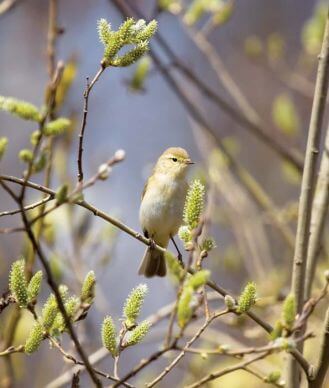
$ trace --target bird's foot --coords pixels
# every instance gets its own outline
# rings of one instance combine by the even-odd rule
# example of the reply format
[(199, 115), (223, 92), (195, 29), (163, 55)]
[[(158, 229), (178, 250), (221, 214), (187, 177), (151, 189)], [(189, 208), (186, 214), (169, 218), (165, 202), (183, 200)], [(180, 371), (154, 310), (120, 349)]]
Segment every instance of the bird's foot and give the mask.
[(177, 256), (177, 259), (182, 268), (184, 269), (184, 263), (182, 258), (182, 254), (179, 252)]
[(148, 239), (150, 240), (149, 248), (152, 250), (154, 250), (156, 248), (156, 244), (154, 240), (152, 238)]

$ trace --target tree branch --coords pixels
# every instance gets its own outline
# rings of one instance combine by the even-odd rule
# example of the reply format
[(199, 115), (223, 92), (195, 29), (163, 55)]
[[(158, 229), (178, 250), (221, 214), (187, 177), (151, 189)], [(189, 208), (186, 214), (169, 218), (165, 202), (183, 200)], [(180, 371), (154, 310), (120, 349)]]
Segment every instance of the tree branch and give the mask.
[[(329, 72), (329, 18), (327, 14), (326, 25), (319, 62), (312, 109), (307, 142), (304, 168), (301, 186), (301, 192), (298, 213), (298, 219), (295, 248), (293, 263), (292, 284), (291, 288), (296, 300), (297, 313), (301, 312), (303, 307), (304, 299), (305, 273), (309, 238), (311, 215), (317, 160), (323, 118), (328, 86)], [(299, 388), (299, 375), (296, 361), (291, 359), (288, 367), (287, 388)]]

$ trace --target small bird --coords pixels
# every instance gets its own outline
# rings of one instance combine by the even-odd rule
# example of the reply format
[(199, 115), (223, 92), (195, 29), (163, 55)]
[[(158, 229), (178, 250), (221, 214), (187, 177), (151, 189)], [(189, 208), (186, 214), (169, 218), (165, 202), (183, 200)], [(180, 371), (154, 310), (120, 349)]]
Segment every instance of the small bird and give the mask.
[[(163, 248), (167, 248), (170, 239), (172, 240), (179, 254), (178, 249), (173, 238), (177, 233), (182, 221), (183, 210), (188, 187), (186, 176), (189, 165), (193, 164), (186, 150), (178, 147), (170, 147), (159, 158), (144, 188), (139, 216), (144, 235)], [(152, 245), (146, 249), (138, 273), (147, 277), (159, 276), (162, 277), (166, 275), (166, 266), (164, 253), (157, 250)]]

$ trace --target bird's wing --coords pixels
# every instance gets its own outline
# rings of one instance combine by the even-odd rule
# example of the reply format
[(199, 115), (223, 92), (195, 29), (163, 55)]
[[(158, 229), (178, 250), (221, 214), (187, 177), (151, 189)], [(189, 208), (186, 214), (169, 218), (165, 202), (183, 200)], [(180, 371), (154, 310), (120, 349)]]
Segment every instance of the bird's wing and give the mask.
[(149, 179), (148, 179), (144, 186), (144, 188), (141, 196), (141, 200), (143, 200), (145, 193), (146, 193), (149, 181)]

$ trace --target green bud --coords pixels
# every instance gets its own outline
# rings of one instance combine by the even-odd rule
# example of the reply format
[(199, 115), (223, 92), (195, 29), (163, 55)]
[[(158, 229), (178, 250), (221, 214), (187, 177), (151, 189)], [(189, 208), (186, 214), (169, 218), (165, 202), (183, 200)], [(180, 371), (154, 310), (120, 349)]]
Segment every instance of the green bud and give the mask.
[[(108, 67), (108, 66), (123, 67), (128, 66), (138, 60), (148, 49), (149, 41), (155, 32), (157, 27), (157, 22), (153, 20), (147, 25), (143, 19), (136, 21), (132, 18), (129, 18), (123, 22), (117, 31), (112, 31), (110, 26), (104, 18), (98, 21), (98, 29), (99, 37), (104, 46), (103, 66)], [(133, 45), (133, 48), (126, 53), (120, 56), (118, 54), (121, 49), (128, 45)]]
[(177, 311), (178, 325), (183, 329), (190, 320), (192, 316), (192, 309), (190, 305), (192, 298), (193, 293), (193, 289), (190, 287), (184, 287), (184, 289), (178, 303)]
[(8, 139), (5, 137), (0, 137), (0, 160), (1, 160), (5, 153), (7, 148), (8, 143)]
[(178, 281), (183, 278), (184, 272), (184, 271), (182, 267), (176, 257), (170, 253), (171, 252), (166, 251), (165, 256), (166, 262), (168, 269), (169, 273)]
[(62, 204), (67, 201), (68, 191), (68, 186), (67, 184), (63, 184), (57, 191), (55, 197), (58, 204)]
[(11, 113), (21, 118), (26, 120), (30, 120), (38, 122), (41, 120), (41, 116), (37, 108), (33, 105), (27, 102), (13, 98), (0, 96), (0, 109)]
[(296, 304), (294, 295), (290, 294), (286, 298), (283, 304), (282, 317), (284, 324), (288, 329), (291, 329), (294, 323), (296, 314)]
[(24, 350), (26, 354), (31, 354), (38, 350), (39, 347), (41, 343), (44, 338), (43, 328), (42, 327), (39, 323), (35, 323), (32, 329), (29, 334), (24, 346)]
[(281, 372), (279, 371), (273, 371), (264, 378), (264, 381), (268, 383), (276, 383), (280, 380), (281, 376)]
[(298, 134), (300, 123), (299, 117), (294, 102), (288, 95), (282, 94), (277, 96), (273, 103), (272, 114), (273, 120), (277, 127), (281, 129), (283, 133), (289, 136), (294, 136)]
[(254, 282), (249, 282), (245, 287), (242, 293), (239, 298), (237, 312), (241, 313), (245, 313), (249, 311), (251, 307), (255, 304), (256, 300), (256, 286)]
[(34, 274), (29, 283), (27, 289), (28, 295), (28, 299), (29, 303), (30, 303), (35, 300), (38, 296), (40, 291), (43, 275), (42, 271), (39, 271)]
[(140, 313), (141, 308), (144, 302), (145, 296), (148, 290), (147, 285), (145, 284), (141, 284), (135, 288), (134, 288), (126, 300), (123, 311), (123, 314), (125, 318), (125, 323), (128, 328), (135, 325), (137, 319)]
[(68, 297), (68, 293), (69, 291), (67, 286), (63, 284), (61, 284), (61, 286), (60, 284), (58, 288), (62, 299), (64, 302), (67, 301)]
[(90, 271), (86, 276), (83, 283), (81, 293), (81, 298), (80, 296), (81, 301), (87, 303), (91, 303), (93, 300), (95, 296), (95, 288), (96, 280), (94, 271)]
[(272, 340), (276, 340), (276, 339), (281, 337), (282, 336), (283, 328), (282, 322), (279, 320), (275, 322), (274, 328), (270, 335), (270, 337)]
[(23, 149), (19, 152), (18, 156), (21, 161), (25, 163), (29, 163), (32, 162), (33, 158), (33, 152), (31, 150), (27, 149)]
[(232, 296), (228, 295), (226, 295), (224, 299), (225, 304), (229, 311), (230, 310), (232, 311), (235, 310), (236, 306), (236, 302)]
[(204, 251), (209, 252), (215, 248), (216, 248), (216, 244), (213, 238), (207, 238), (202, 242), (201, 246), (201, 250)]
[(110, 23), (107, 22), (106, 19), (102, 18), (103, 19), (98, 20), (97, 25), (98, 32), (100, 41), (105, 45), (106, 45), (110, 44), (112, 35), (111, 27)]
[(77, 297), (73, 295), (74, 296), (69, 297), (65, 304), (65, 309), (69, 318), (72, 320), (78, 309), (80, 305), (80, 301)]
[(244, 44), (244, 49), (246, 54), (251, 57), (259, 57), (262, 52), (263, 48), (262, 42), (258, 36), (253, 35), (246, 38)]
[[(157, 29), (157, 22), (156, 20), (152, 20), (147, 26), (144, 21), (144, 24), (137, 32), (135, 37), (136, 41), (149, 41), (155, 33)], [(137, 26), (138, 22), (135, 24), (135, 28)]]
[(125, 67), (129, 66), (139, 60), (149, 49), (148, 42), (146, 41), (142, 41), (142, 42), (136, 45), (136, 47), (129, 51), (125, 54), (124, 55), (115, 57), (111, 63), (112, 66), (117, 67)]
[(61, 117), (57, 119), (46, 124), (44, 128), (43, 132), (45, 136), (56, 136), (61, 134), (67, 130), (70, 126), (71, 125), (71, 121), (70, 120), (66, 118)]
[(192, 234), (189, 228), (189, 226), (184, 225), (179, 228), (178, 233), (179, 238), (186, 244), (190, 242), (192, 239)]
[(130, 88), (133, 90), (138, 91), (142, 90), (144, 86), (145, 80), (149, 72), (151, 63), (151, 60), (149, 56), (146, 56), (141, 58), (138, 62), (134, 73), (132, 78), (130, 82)]
[(41, 171), (45, 168), (47, 161), (47, 152), (43, 151), (40, 156), (33, 165), (33, 170), (36, 174), (37, 173)]
[(36, 145), (39, 141), (41, 136), (41, 132), (38, 130), (34, 130), (36, 131), (33, 131), (30, 137), (30, 141), (32, 145)]
[(25, 274), (25, 264), (24, 259), (20, 259), (22, 260), (18, 260), (12, 264), (9, 280), (9, 286), (11, 293), (15, 298), (20, 307), (27, 307), (28, 301), (28, 295), (26, 279)]
[(187, 286), (190, 287), (195, 291), (200, 287), (204, 285), (205, 285), (208, 280), (210, 275), (210, 271), (208, 270), (201, 270), (197, 272), (190, 277), (187, 282)]
[(194, 0), (189, 7), (183, 18), (184, 22), (188, 25), (193, 25), (201, 19), (204, 14), (205, 10), (205, 2), (202, 0)]
[(148, 332), (151, 326), (150, 322), (146, 321), (144, 321), (141, 323), (130, 332), (129, 337), (125, 344), (125, 346), (132, 346), (137, 344), (141, 342)]
[(51, 294), (44, 305), (42, 311), (42, 319), (43, 325), (46, 331), (50, 330), (52, 327), (59, 312), (59, 311), (55, 295)]
[(184, 221), (190, 228), (192, 230), (197, 227), (199, 222), (202, 211), (203, 211), (204, 203), (205, 188), (199, 180), (195, 180), (190, 187), (188, 191), (185, 203), (184, 212)]
[(101, 334), (103, 346), (109, 351), (113, 358), (116, 356), (118, 352), (117, 350), (116, 331), (112, 318), (108, 315), (104, 320), (102, 325)]

